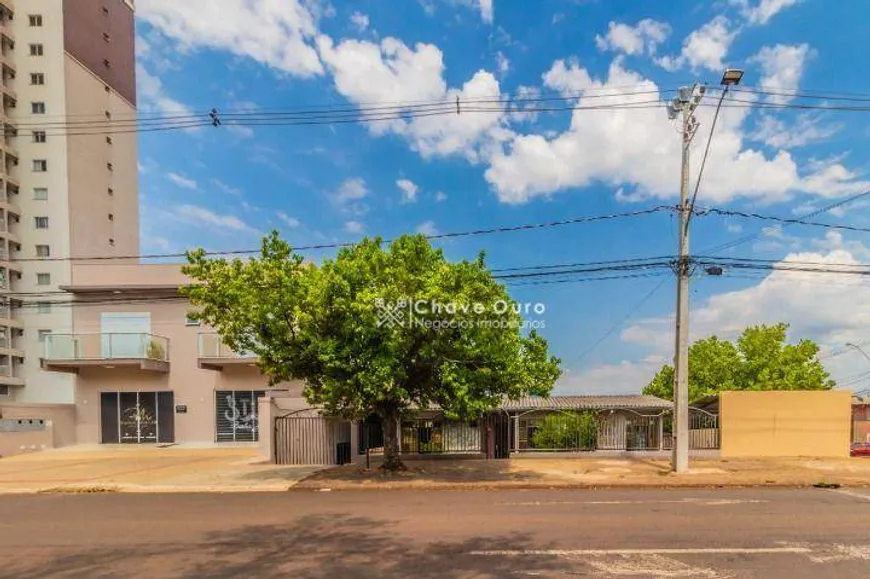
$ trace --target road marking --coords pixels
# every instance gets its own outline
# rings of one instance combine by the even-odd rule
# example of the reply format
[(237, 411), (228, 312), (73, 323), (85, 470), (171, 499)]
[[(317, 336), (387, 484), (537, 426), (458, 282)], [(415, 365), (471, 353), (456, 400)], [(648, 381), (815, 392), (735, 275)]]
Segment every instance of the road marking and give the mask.
[(692, 565), (661, 555), (656, 554), (640, 557), (624, 557), (592, 558), (584, 562), (602, 574), (619, 577), (640, 576), (649, 576), (659, 578), (716, 579), (724, 577), (721, 573), (711, 568)]
[(768, 503), (770, 501), (764, 500), (740, 499), (714, 499), (692, 498), (682, 498), (684, 499), (660, 500), (621, 500), (599, 501), (537, 501), (515, 502), (506, 502), (496, 503), (497, 505), (506, 506), (536, 506), (559, 505), (630, 505), (653, 504), (690, 504), (702, 506), (718, 506), (727, 505)]
[(829, 489), (831, 492), (852, 497), (857, 498), (864, 500), (870, 501), (870, 495), (867, 495), (856, 492), (843, 489)]
[(532, 556), (553, 556), (560, 557), (583, 556), (641, 555), (672, 555), (719, 554), (745, 554), (749, 555), (772, 554), (807, 554), (813, 551), (807, 547), (781, 547), (759, 548), (681, 548), (623, 549), (591, 549), (569, 550), (491, 550), (471, 551), (469, 555), (480, 556), (503, 557)]

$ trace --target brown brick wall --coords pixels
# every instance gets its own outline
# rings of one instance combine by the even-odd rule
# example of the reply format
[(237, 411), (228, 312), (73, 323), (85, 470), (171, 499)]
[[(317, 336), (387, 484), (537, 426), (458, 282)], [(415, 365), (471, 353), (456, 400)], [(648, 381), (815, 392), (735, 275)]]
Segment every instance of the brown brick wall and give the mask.
[(136, 102), (135, 57), (135, 24), (134, 13), (123, 0), (64, 0), (64, 40), (65, 50), (73, 57), (82, 63), (105, 83), (135, 106)]

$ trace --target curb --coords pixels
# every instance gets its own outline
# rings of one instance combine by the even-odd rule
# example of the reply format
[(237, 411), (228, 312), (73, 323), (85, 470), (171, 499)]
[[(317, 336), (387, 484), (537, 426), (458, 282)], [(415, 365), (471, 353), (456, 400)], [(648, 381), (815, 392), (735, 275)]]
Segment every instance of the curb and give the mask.
[(0, 495), (78, 494), (164, 494), (207, 493), (218, 494), (284, 492), (289, 490), (295, 485), (288, 483), (251, 486), (206, 485), (134, 485), (130, 484), (114, 485), (66, 485), (32, 488), (20, 488), (0, 489)]

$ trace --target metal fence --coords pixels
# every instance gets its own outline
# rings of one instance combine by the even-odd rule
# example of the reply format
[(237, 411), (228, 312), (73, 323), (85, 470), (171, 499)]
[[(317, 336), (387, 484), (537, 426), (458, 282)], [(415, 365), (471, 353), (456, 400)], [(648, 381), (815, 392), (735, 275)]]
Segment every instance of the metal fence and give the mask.
[[(599, 450), (620, 451), (650, 451), (671, 449), (673, 441), (673, 421), (671, 412), (646, 414), (630, 409), (613, 409), (604, 411), (546, 411), (536, 410), (511, 416), (512, 424), (511, 449), (515, 452), (574, 452)], [(700, 409), (692, 408), (690, 414), (689, 447), (696, 450), (719, 449), (719, 416)]]
[(275, 463), (285, 465), (328, 465), (343, 464), (350, 461), (351, 439), (350, 423), (346, 421), (333, 420), (308, 411), (304, 414), (298, 414), (276, 417), (274, 425), (274, 433)]
[(418, 418), (403, 420), (401, 426), (401, 452), (405, 454), (479, 454), (483, 452), (482, 443), (481, 428), (477, 422), (464, 422), (452, 421), (442, 418)]

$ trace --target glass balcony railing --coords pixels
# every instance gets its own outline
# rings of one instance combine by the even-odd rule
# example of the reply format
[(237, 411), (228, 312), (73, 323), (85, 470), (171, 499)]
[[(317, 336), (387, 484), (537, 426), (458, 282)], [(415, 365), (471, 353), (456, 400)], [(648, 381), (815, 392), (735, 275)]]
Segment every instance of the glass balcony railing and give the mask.
[(199, 358), (216, 359), (245, 360), (254, 360), (258, 357), (253, 352), (236, 352), (231, 349), (222, 343), (218, 334), (206, 333), (201, 333), (198, 337), (198, 350)]
[(135, 360), (165, 362), (169, 362), (169, 340), (164, 337), (140, 333), (100, 333), (98, 334), (50, 334), (45, 337), (44, 352), (44, 359), (52, 361), (127, 360)]

